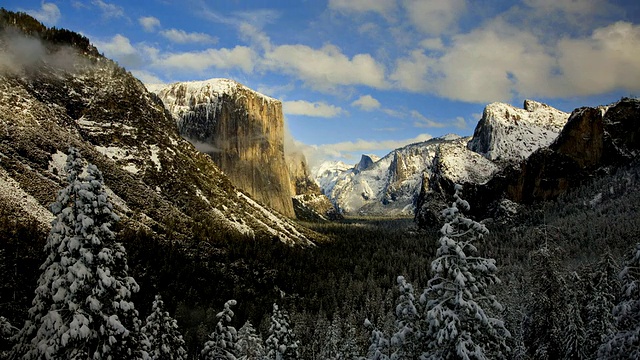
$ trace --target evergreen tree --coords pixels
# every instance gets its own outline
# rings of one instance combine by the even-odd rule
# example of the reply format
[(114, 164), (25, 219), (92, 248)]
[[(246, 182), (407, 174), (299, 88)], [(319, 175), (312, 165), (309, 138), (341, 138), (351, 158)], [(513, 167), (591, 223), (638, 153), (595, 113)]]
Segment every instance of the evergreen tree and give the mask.
[[(579, 304), (575, 291), (571, 295), (567, 310), (565, 321), (564, 320), (565, 326), (563, 344), (564, 359), (571, 360), (582, 360), (588, 358), (585, 353), (585, 344), (586, 334), (583, 322), (581, 317), (580, 304)], [(574, 273), (575, 276), (574, 283), (578, 283), (577, 274)]]
[(425, 304), (424, 327), (426, 347), (423, 357), (427, 359), (497, 359), (506, 358), (509, 349), (505, 342), (510, 335), (506, 329), (502, 320), (493, 317), (486, 309), (501, 312), (502, 307), (495, 297), (488, 292), (488, 285), (499, 283), (495, 260), (480, 257), (474, 243), (483, 238), (488, 232), (487, 228), (482, 224), (465, 217), (461, 212), (469, 210), (469, 204), (458, 196), (462, 187), (456, 184), (453, 205), (442, 212), (446, 222), (440, 231), (442, 236), (439, 240), (440, 246), (437, 251), (436, 258), (431, 265), (433, 276), (420, 299)]
[(205, 344), (204, 348), (201, 353), (202, 358), (205, 360), (236, 360), (239, 350), (237, 332), (236, 330), (230, 323), (235, 313), (231, 310), (231, 306), (235, 306), (237, 302), (234, 300), (229, 300), (224, 305), (224, 309), (215, 316), (218, 320), (215, 330), (210, 334), (209, 339)]
[(619, 277), (622, 285), (622, 292), (619, 303), (613, 309), (613, 315), (615, 319), (616, 332), (611, 339), (600, 347), (598, 355), (600, 359), (640, 359), (640, 243), (638, 243), (628, 259), (626, 265), (620, 273)]
[(44, 263), (27, 321), (18, 336), (18, 342), (13, 350), (12, 358), (29, 359), (53, 358), (60, 359), (126, 359), (137, 358), (143, 355), (139, 349), (139, 325), (138, 314), (129, 297), (140, 289), (135, 280), (129, 276), (125, 248), (116, 242), (114, 233), (110, 229), (111, 225), (118, 220), (107, 197), (101, 172), (92, 163), (87, 166), (86, 175), (82, 175), (83, 159), (76, 149), (70, 147), (65, 168), (69, 185), (61, 190), (51, 208), (55, 218), (44, 249), (48, 255)]
[(291, 328), (289, 322), (289, 318), (286, 312), (279, 310), (278, 306), (274, 302), (269, 331), (269, 335), (265, 343), (266, 343), (267, 358), (271, 360), (281, 360), (298, 359), (298, 349), (299, 345)]
[(177, 321), (171, 317), (169, 313), (164, 310), (164, 303), (161, 299), (160, 295), (156, 295), (152, 307), (152, 313), (147, 317), (145, 325), (141, 328), (142, 332), (147, 338), (149, 349), (148, 348), (149, 356), (154, 360), (170, 360), (168, 359), (178, 360), (187, 359), (187, 353), (184, 348), (185, 342), (178, 329)]
[(319, 354), (319, 358), (327, 360), (333, 360), (341, 358), (340, 350), (342, 339), (342, 333), (341, 326), (342, 322), (339, 315), (334, 315), (333, 321), (331, 323), (328, 327), (326, 333), (324, 337), (323, 345)]
[(396, 332), (391, 339), (391, 347), (396, 350), (391, 355), (391, 360), (410, 359), (418, 356), (419, 346), (421, 335), (418, 325), (419, 316), (418, 311), (414, 303), (415, 299), (413, 286), (402, 276), (398, 276), (397, 281), (400, 293), (395, 311), (396, 317)]
[(346, 331), (344, 331), (344, 339), (341, 346), (340, 351), (340, 359), (349, 360), (361, 360), (360, 354), (357, 343), (357, 336), (355, 327), (353, 326), (351, 322), (347, 322)]
[(531, 287), (531, 297), (525, 321), (523, 338), (529, 354), (535, 359), (561, 359), (564, 355), (563, 346), (565, 318), (567, 311), (567, 302), (566, 295), (569, 291), (564, 280), (558, 271), (559, 266), (551, 250), (546, 246), (532, 254)]
[(248, 320), (240, 329), (238, 332), (238, 341), (239, 351), (238, 360), (261, 360), (265, 358), (265, 353), (262, 339), (253, 326)]
[(4, 317), (0, 315), (0, 358), (4, 359), (9, 356), (8, 351), (11, 347), (11, 339), (15, 334), (18, 329), (12, 326), (10, 322)]
[(367, 355), (366, 360), (389, 360), (388, 351), (389, 353), (389, 341), (385, 337), (383, 332), (374, 327), (367, 318), (365, 321), (365, 327), (371, 328), (370, 344)]
[(615, 298), (620, 286), (617, 277), (617, 273), (618, 269), (611, 252), (607, 250), (603, 257), (599, 262), (595, 273), (592, 278), (592, 289), (587, 306), (587, 317), (588, 321), (586, 335), (587, 336), (585, 353), (591, 358), (596, 358), (598, 349), (603, 344), (612, 336), (615, 330), (614, 317), (613, 319), (612, 310), (614, 306)]

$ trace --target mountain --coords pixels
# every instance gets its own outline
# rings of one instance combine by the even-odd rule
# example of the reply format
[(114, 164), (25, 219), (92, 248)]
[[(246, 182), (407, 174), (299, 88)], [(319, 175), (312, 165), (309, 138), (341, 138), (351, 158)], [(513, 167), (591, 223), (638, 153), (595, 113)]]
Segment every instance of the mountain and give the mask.
[(515, 163), (525, 159), (538, 148), (548, 146), (558, 135), (567, 121), (569, 114), (533, 100), (524, 100), (524, 110), (504, 103), (493, 103), (486, 106), (481, 119), (476, 126), (473, 137), (468, 144), (469, 149), (480, 154), (493, 161), (508, 163)]
[(322, 192), (317, 183), (313, 180), (305, 157), (302, 152), (291, 152), (286, 154), (287, 163), (291, 180), (291, 190), (294, 195), (293, 200), (294, 211), (297, 219), (311, 221), (321, 221), (334, 220), (341, 217), (336, 209), (326, 196)]
[[(288, 244), (310, 245), (315, 235), (253, 199), (250, 195), (238, 189), (207, 155), (200, 152), (180, 135), (179, 128), (158, 97), (148, 92), (143, 84), (112, 61), (101, 56), (85, 37), (68, 31), (45, 27), (23, 14), (3, 11), (0, 23), (0, 54), (3, 60), (0, 64), (0, 210), (3, 216), (16, 217), (25, 222), (36, 221), (45, 230), (51, 217), (47, 207), (54, 201), (56, 192), (65, 185), (63, 165), (69, 145), (78, 148), (86, 159), (99, 167), (104, 174), (107, 190), (124, 227), (154, 234), (159, 239), (186, 241), (193, 237), (197, 228), (209, 239), (273, 237)], [(261, 103), (264, 111), (278, 111), (265, 100)], [(24, 43), (34, 50), (26, 53), (15, 50), (25, 49)]]
[(237, 82), (227, 79), (212, 79), (204, 81), (181, 82), (163, 86), (152, 85), (148, 88), (158, 95), (174, 118), (181, 136), (189, 140), (200, 150), (208, 154), (219, 167), (231, 180), (234, 185), (245, 191), (258, 201), (289, 217), (295, 217), (292, 200), (293, 193), (290, 186), (290, 180), (284, 150), (284, 122), (281, 102), (252, 90)]

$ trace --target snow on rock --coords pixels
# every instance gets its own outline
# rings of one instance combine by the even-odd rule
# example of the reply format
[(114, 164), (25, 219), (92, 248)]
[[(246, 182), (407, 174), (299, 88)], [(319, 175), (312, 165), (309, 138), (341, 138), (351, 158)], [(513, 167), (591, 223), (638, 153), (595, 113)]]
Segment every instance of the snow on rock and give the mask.
[(537, 149), (550, 145), (560, 132), (569, 118), (569, 114), (561, 111), (542, 103), (531, 100), (525, 100), (523, 109), (517, 108), (508, 104), (494, 102), (485, 107), (482, 118), (477, 125), (472, 139), (468, 144), (469, 149), (482, 155), (491, 161), (508, 162), (516, 162), (526, 158)]
[(35, 218), (41, 228), (47, 230), (50, 228), (50, 224), (54, 217), (50, 211), (43, 206), (32, 196), (27, 193), (21, 188), (19, 183), (14, 180), (1, 166), (0, 168), (0, 203), (16, 205), (22, 209), (25, 213), (29, 214)]

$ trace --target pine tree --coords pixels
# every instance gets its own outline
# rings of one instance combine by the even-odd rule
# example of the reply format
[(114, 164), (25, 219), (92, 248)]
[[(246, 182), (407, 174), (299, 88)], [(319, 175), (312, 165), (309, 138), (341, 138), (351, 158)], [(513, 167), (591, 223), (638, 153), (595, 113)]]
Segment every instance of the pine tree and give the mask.
[(365, 327), (371, 328), (370, 344), (367, 355), (366, 360), (389, 360), (388, 351), (389, 353), (389, 342), (384, 335), (384, 333), (377, 328), (374, 327), (370, 321), (367, 318), (365, 321)]
[(0, 315), (0, 358), (4, 359), (8, 357), (9, 355), (8, 351), (11, 347), (11, 339), (15, 334), (18, 329), (11, 325), (8, 319)]
[[(580, 305), (574, 290), (570, 297), (570, 301), (567, 307), (567, 311), (564, 323), (565, 323), (565, 329), (563, 332), (564, 337), (562, 342), (564, 355), (562, 359), (573, 360), (582, 360), (588, 358), (585, 352), (585, 344), (586, 334), (583, 322), (581, 316)], [(574, 283), (578, 283), (577, 274), (574, 273), (575, 276)]]
[(202, 358), (205, 360), (236, 360), (239, 350), (237, 332), (236, 330), (230, 323), (235, 313), (231, 310), (231, 306), (234, 306), (238, 303), (234, 300), (229, 300), (224, 305), (224, 309), (216, 315), (218, 321), (214, 330), (210, 335), (208, 340), (205, 344), (204, 348), (201, 353)]
[(266, 343), (267, 358), (271, 360), (280, 360), (299, 359), (298, 349), (299, 345), (291, 328), (289, 322), (289, 317), (285, 311), (281, 311), (274, 302), (269, 331), (269, 335), (265, 343)]
[(55, 218), (45, 246), (47, 257), (42, 267), (32, 307), (29, 311), (28, 319), (18, 336), (18, 342), (13, 350), (12, 358), (29, 359), (53, 358), (66, 359), (84, 358), (103, 359), (126, 359), (137, 358), (143, 355), (139, 348), (139, 325), (138, 314), (130, 298), (139, 288), (134, 279), (128, 275), (126, 252), (123, 246), (115, 241), (115, 234), (109, 229), (119, 218), (114, 213), (104, 188), (102, 175), (95, 165), (89, 164), (86, 169), (86, 175), (82, 175), (83, 160), (76, 148), (70, 148), (65, 168), (69, 185), (61, 190), (51, 208)]
[(603, 359), (640, 359), (640, 243), (638, 243), (626, 262), (626, 265), (620, 273), (619, 277), (622, 285), (622, 292), (619, 303), (613, 309), (613, 315), (615, 319), (616, 332), (610, 339), (610, 340), (601, 346), (598, 353), (598, 358)]
[(433, 276), (420, 299), (425, 306), (424, 325), (426, 350), (423, 354), (424, 359), (498, 359), (505, 358), (509, 349), (505, 342), (510, 335), (502, 321), (492, 316), (485, 308), (498, 312), (502, 311), (502, 307), (495, 297), (488, 292), (488, 285), (500, 283), (496, 273), (495, 260), (480, 257), (474, 243), (488, 234), (487, 228), (482, 224), (465, 217), (461, 212), (469, 210), (469, 204), (460, 197), (461, 186), (456, 184), (454, 197), (455, 201), (450, 208), (443, 211), (446, 222), (440, 231), (442, 236), (439, 240), (440, 246), (437, 251), (436, 258), (431, 265)]
[(586, 347), (585, 352), (591, 358), (596, 358), (598, 349), (603, 344), (613, 335), (615, 328), (614, 319), (612, 314), (612, 310), (614, 306), (615, 298), (620, 286), (617, 276), (617, 265), (610, 251), (607, 251), (599, 262), (595, 273), (592, 278), (592, 289), (587, 306), (587, 316), (588, 322), (586, 336)]
[(149, 345), (148, 353), (152, 360), (168, 360), (170, 359), (177, 360), (187, 359), (187, 353), (184, 348), (185, 342), (178, 329), (177, 321), (171, 317), (169, 313), (164, 310), (164, 303), (161, 299), (161, 295), (156, 295), (152, 307), (152, 312), (146, 319), (146, 324), (141, 328), (142, 333), (146, 335)]
[(344, 339), (340, 349), (340, 359), (347, 360), (361, 360), (360, 354), (357, 343), (357, 339), (356, 330), (352, 323), (348, 322), (346, 326), (346, 331), (344, 331)]
[(342, 339), (342, 333), (341, 326), (342, 322), (340, 316), (335, 314), (331, 323), (328, 327), (324, 337), (323, 345), (320, 352), (319, 358), (327, 360), (333, 360), (341, 358), (340, 350)]
[(396, 317), (396, 332), (391, 339), (391, 347), (396, 350), (391, 355), (391, 360), (410, 359), (418, 356), (419, 346), (421, 338), (421, 334), (418, 326), (419, 316), (418, 311), (415, 305), (415, 298), (413, 286), (402, 276), (398, 276), (397, 281), (400, 293), (395, 311)]
[(567, 302), (566, 295), (569, 291), (566, 283), (558, 271), (559, 266), (551, 250), (546, 246), (532, 254), (531, 289), (532, 296), (527, 311), (524, 327), (524, 343), (533, 359), (560, 359), (564, 355), (563, 348), (565, 317), (567, 310)]
[(238, 360), (261, 360), (265, 358), (265, 353), (262, 339), (253, 326), (248, 320), (240, 329), (238, 332), (238, 341), (239, 351)]

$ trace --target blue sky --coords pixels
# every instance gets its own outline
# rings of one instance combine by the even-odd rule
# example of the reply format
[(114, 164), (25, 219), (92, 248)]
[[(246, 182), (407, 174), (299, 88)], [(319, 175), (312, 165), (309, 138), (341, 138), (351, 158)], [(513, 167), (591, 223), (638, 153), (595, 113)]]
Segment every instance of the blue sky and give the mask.
[(0, 6), (29, 13), (48, 25), (67, 28), (84, 34), (107, 56), (115, 60), (146, 83), (200, 80), (218, 77), (231, 78), (283, 102), (287, 126), (296, 146), (304, 150), (312, 163), (325, 159), (341, 159), (355, 164), (361, 153), (384, 155), (394, 148), (448, 133), (471, 135), (486, 103), (498, 101), (520, 106), (528, 98), (541, 101), (568, 112), (577, 107), (608, 104), (624, 96), (640, 96), (640, 1), (572, 0), (471, 1), (467, 0), (300, 0), (264, 1), (224, 0), (54, 1), (8, 0)]

